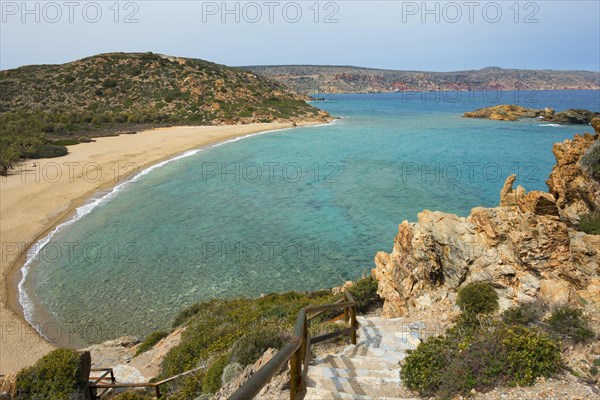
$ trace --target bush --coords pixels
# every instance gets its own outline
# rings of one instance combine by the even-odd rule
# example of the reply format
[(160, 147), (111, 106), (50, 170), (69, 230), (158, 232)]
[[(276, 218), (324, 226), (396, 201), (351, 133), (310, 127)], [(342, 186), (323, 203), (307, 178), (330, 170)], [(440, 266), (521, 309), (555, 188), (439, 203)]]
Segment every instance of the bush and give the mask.
[(600, 211), (594, 211), (590, 213), (580, 216), (579, 229), (587, 234), (596, 235), (600, 235)]
[(157, 331), (150, 333), (146, 338), (139, 346), (136, 351), (135, 356), (137, 356), (142, 353), (150, 349), (161, 340), (169, 335), (169, 333), (164, 331)]
[(498, 309), (498, 296), (490, 284), (481, 282), (468, 284), (459, 291), (457, 299), (457, 304), (463, 312), (477, 314), (488, 314), (492, 313)]
[(252, 364), (258, 360), (268, 348), (281, 349), (289, 340), (289, 334), (282, 332), (282, 330), (275, 327), (268, 327), (263, 329), (255, 330), (247, 334), (238, 341), (235, 346), (232, 357), (232, 360), (244, 366)]
[(581, 159), (581, 164), (583, 167), (594, 180), (600, 181), (600, 141), (596, 141), (593, 145), (591, 145)]
[(79, 143), (79, 141), (75, 139), (61, 139), (59, 140), (53, 140), (51, 144), (58, 146), (67, 146), (74, 145)]
[(500, 336), (502, 339), (502, 344), (506, 347), (507, 355), (507, 369), (503, 373), (507, 373), (511, 384), (522, 385), (531, 385), (535, 382), (536, 378), (543, 376), (547, 377), (558, 371), (561, 364), (560, 360), (561, 354), (560, 344), (535, 329), (515, 326), (509, 328), (505, 328), (500, 331), (500, 335), (490, 340), (497, 340)]
[(43, 144), (36, 147), (32, 153), (28, 154), (28, 158), (36, 159), (43, 158), (51, 158), (58, 157), (66, 155), (68, 151), (66, 147), (52, 144)]
[(223, 371), (221, 377), (221, 386), (224, 386), (231, 381), (241, 374), (243, 372), (244, 368), (241, 364), (237, 363), (234, 362), (226, 366)]
[(559, 344), (537, 329), (518, 326), (508, 326), (500, 323), (485, 324), (475, 335), (461, 336), (458, 330), (450, 331), (446, 336), (428, 339), (406, 357), (400, 373), (401, 378), (407, 388), (416, 391), (423, 396), (435, 396), (441, 398), (452, 398), (458, 395), (467, 395), (473, 388), (482, 393), (502, 384), (523, 385), (531, 385), (539, 376), (550, 376), (559, 370), (561, 353)]
[(437, 392), (443, 381), (443, 371), (452, 358), (452, 353), (456, 350), (454, 345), (447, 337), (430, 337), (426, 341), (421, 343), (416, 350), (409, 350), (406, 358), (400, 372), (400, 377), (405, 386), (409, 389), (416, 391), (423, 396), (432, 396)]
[(515, 306), (505, 310), (502, 316), (504, 322), (509, 325), (519, 325), (526, 326), (539, 323), (546, 312), (548, 308), (545, 304), (539, 301), (532, 301)]
[(202, 395), (202, 387), (204, 380), (205, 373), (204, 370), (199, 371), (199, 372), (183, 377), (183, 379), (174, 381), (175, 386), (170, 389), (175, 391), (167, 398), (170, 400), (186, 400), (195, 399)]
[(357, 303), (357, 309), (361, 312), (367, 312), (373, 308), (381, 305), (383, 301), (377, 293), (378, 286), (378, 282), (372, 275), (355, 282), (353, 286), (350, 287), (349, 292)]
[(207, 370), (202, 387), (204, 393), (214, 393), (220, 389), (222, 382), (221, 378), (224, 370), (227, 366), (229, 362), (229, 354), (227, 354), (217, 358), (215, 361), (213, 361)]
[(546, 325), (551, 334), (563, 339), (569, 339), (576, 343), (586, 342), (595, 337), (594, 333), (590, 328), (587, 321), (583, 318), (581, 310), (568, 306), (562, 306), (555, 309), (552, 313)]
[(17, 392), (16, 399), (21, 400), (37, 400), (41, 399), (56, 400), (69, 400), (81, 395), (85, 384), (86, 377), (82, 376), (80, 369), (80, 357), (77, 351), (69, 349), (57, 349), (43, 357), (32, 366), (21, 371), (17, 374), (16, 383)]

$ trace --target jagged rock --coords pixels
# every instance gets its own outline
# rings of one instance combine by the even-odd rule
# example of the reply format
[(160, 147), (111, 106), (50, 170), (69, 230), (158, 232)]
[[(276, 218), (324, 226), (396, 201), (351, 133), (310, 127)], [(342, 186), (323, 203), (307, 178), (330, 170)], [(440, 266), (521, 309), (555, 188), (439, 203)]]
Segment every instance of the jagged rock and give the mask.
[(16, 394), (16, 379), (17, 373), (10, 373), (5, 376), (0, 378), (0, 399), (4, 399), (11, 400)]
[(596, 134), (600, 134), (600, 118), (593, 118), (591, 122), (591, 124)]
[(479, 118), (495, 120), (516, 121), (523, 118), (540, 118), (545, 121), (561, 124), (589, 124), (593, 118), (600, 118), (600, 113), (582, 109), (571, 109), (556, 113), (554, 109), (550, 108), (538, 109), (532, 109), (515, 105), (496, 105), (475, 110), (471, 112), (466, 112), (463, 116), (467, 118)]
[(550, 121), (561, 124), (589, 124), (593, 118), (597, 118), (600, 117), (600, 113), (592, 112), (588, 110), (580, 109), (570, 109), (565, 111), (556, 113)]
[(513, 185), (516, 179), (516, 175), (514, 174), (508, 177), (500, 193), (500, 206), (518, 206), (521, 211), (530, 211), (537, 215), (551, 215), (558, 216), (559, 214), (554, 198), (551, 194), (539, 191), (534, 191), (526, 193), (525, 189), (518, 185), (517, 190), (513, 190)]
[(487, 107), (464, 113), (464, 117), (469, 118), (479, 118), (495, 120), (515, 121), (521, 118), (535, 118), (539, 116), (544, 116), (549, 114), (551, 109), (540, 110), (527, 108), (516, 105), (497, 105), (495, 106)]
[(451, 302), (458, 289), (468, 283), (478, 281), (490, 282), (499, 295), (501, 308), (507, 308), (516, 303), (541, 297), (551, 303), (577, 302), (581, 299), (600, 304), (600, 235), (589, 235), (571, 228), (569, 220), (562, 219), (565, 210), (572, 210), (591, 200), (595, 192), (589, 179), (576, 164), (583, 153), (596, 139), (589, 134), (553, 146), (557, 161), (551, 177), (555, 195), (537, 191), (526, 193), (522, 187), (512, 190), (516, 176), (509, 176), (501, 192), (501, 206), (494, 208), (473, 208), (468, 217), (426, 210), (418, 214), (418, 223), (401, 222), (391, 253), (379, 252), (375, 258), (376, 267), (372, 272), (379, 282), (378, 294), (385, 300), (383, 312), (386, 317), (406, 316), (411, 309), (426, 307), (437, 302)]
[(556, 159), (556, 163), (546, 183), (550, 192), (555, 198), (561, 217), (573, 225), (577, 224), (581, 215), (600, 208), (600, 183), (590, 178), (587, 172), (582, 169), (580, 161), (588, 148), (599, 138), (599, 134), (593, 135), (587, 133), (583, 135), (577, 135), (571, 140), (566, 140), (561, 143), (555, 143), (552, 150)]

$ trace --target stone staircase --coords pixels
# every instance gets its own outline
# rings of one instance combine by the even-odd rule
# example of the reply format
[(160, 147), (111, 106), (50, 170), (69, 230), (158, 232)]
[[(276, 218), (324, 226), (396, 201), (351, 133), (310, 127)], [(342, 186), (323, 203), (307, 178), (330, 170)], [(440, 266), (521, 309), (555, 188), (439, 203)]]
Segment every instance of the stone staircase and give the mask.
[(420, 342), (419, 332), (422, 327), (419, 323), (407, 325), (399, 319), (389, 319), (374, 316), (370, 317), (357, 317), (360, 327), (357, 333), (357, 344), (348, 346), (340, 353), (328, 355), (311, 361), (308, 372), (306, 400), (321, 400), (344, 399), (368, 400), (375, 399), (385, 400), (414, 399), (413, 395), (402, 386), (399, 375), (400, 369), (399, 363), (406, 355), (406, 350), (415, 349)]

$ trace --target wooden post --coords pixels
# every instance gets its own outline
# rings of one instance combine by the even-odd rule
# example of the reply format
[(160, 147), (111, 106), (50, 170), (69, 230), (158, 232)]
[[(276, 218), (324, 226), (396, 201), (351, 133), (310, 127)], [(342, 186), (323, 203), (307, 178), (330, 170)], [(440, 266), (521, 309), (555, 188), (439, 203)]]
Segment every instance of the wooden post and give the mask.
[[(350, 319), (351, 327), (355, 328), (357, 326), (356, 315), (356, 306), (352, 306), (351, 308), (350, 306)], [(356, 330), (353, 330), (351, 336), (351, 343), (355, 346), (357, 342), (356, 335)]]
[(160, 385), (156, 385), (155, 388), (155, 390), (156, 398), (159, 399), (161, 398)]
[(301, 385), (301, 356), (300, 349), (297, 349), (290, 360), (290, 400), (298, 400), (297, 394), (301, 391), (300, 383)]
[(344, 321), (347, 323), (349, 320), (349, 309), (350, 308), (346, 307), (344, 309)]

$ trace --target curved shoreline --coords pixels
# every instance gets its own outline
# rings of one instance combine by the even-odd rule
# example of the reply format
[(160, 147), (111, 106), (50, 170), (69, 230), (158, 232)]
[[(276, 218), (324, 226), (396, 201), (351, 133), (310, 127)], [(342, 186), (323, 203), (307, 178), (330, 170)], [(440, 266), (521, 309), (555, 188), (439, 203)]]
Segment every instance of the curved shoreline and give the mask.
[[(104, 156), (103, 161), (105, 165), (108, 161), (117, 162), (132, 158), (138, 160), (136, 172), (126, 176), (123, 180), (98, 182), (88, 190), (79, 190), (76, 196), (56, 200), (53, 208), (37, 216), (39, 229), (33, 227), (24, 233), (14, 234), (6, 225), (15, 225), (15, 221), (10, 221), (2, 227), (3, 243), (13, 243), (19, 245), (19, 253), (7, 254), (4, 247), (1, 268), (4, 289), (1, 298), (2, 325), (16, 327), (10, 330), (19, 334), (9, 335), (5, 332), (1, 342), (0, 373), (4, 374), (21, 368), (34, 362), (41, 356), (63, 342), (51, 343), (29, 321), (27, 313), (21, 303), (22, 284), (25, 280), (28, 269), (22, 271), (42, 247), (36, 245), (46, 242), (63, 227), (70, 225), (137, 179), (153, 170), (173, 161), (196, 154), (202, 150), (254, 136), (292, 128), (295, 126), (291, 123), (268, 123), (244, 125), (161, 128), (130, 135), (98, 139), (98, 141), (120, 141), (107, 148), (110, 152), (123, 142), (137, 142), (139, 147), (135, 146), (135, 154), (129, 154), (126, 149), (119, 148), (112, 157), (108, 157), (100, 151), (92, 156)], [(22, 187), (32, 187), (33, 183), (24, 183), (22, 174), (32, 174), (21, 164), (21, 171), (2, 181), (2, 196), (7, 197), (9, 191), (26, 191)], [(78, 151), (85, 146), (87, 150), (101, 147), (95, 143), (75, 145), (71, 154), (75, 154), (80, 161), (86, 161), (86, 153)], [(171, 133), (178, 136), (178, 145), (163, 149), (164, 139), (173, 139), (166, 137), (156, 139), (160, 133), (166, 136)], [(297, 123), (298, 127), (324, 124), (329, 121), (316, 120)], [(3, 208), (3, 217), (22, 204), (18, 201)], [(152, 134), (156, 140), (145, 143), (135, 140), (143, 136), (147, 138)], [(46, 163), (47, 165), (60, 159), (37, 160), (40, 168)], [(20, 200), (26, 199), (29, 193), (21, 193)], [(87, 161), (98, 165), (91, 156)], [(36, 183), (48, 187), (48, 182)], [(11, 242), (6, 240), (7, 235), (10, 239), (18, 239)], [(63, 186), (75, 182), (62, 182)], [(20, 209), (21, 216), (28, 216)], [(105, 191), (99, 198), (95, 196)], [(21, 182), (16, 181), (21, 175)], [(74, 176), (80, 180), (81, 176)], [(61, 203), (63, 199), (67, 204)]]

